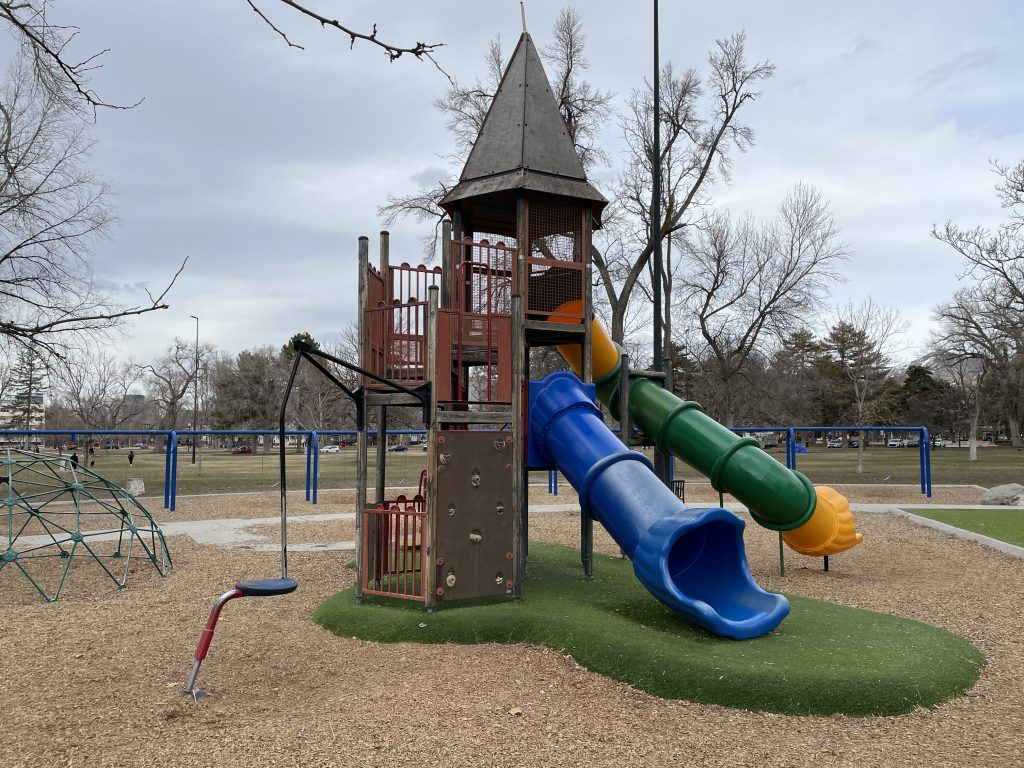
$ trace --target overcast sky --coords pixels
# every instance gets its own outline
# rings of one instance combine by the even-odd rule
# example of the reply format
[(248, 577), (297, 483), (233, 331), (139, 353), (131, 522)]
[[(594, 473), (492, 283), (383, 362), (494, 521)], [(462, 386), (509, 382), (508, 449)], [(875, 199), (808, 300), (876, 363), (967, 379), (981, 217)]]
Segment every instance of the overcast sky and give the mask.
[[(380, 50), (315, 26), (274, 0), (262, 0), (262, 7), (304, 50), (289, 48), (241, 0), (183, 3), (179, 0), (55, 0), (52, 20), (81, 27), (76, 53), (111, 48), (92, 84), (107, 101), (144, 103), (130, 111), (102, 111), (94, 128), (94, 168), (112, 184), (121, 221), (110, 240), (95, 247), (95, 272), (126, 303), (145, 301), (141, 286), (159, 289), (186, 255), (189, 265), (168, 299), (172, 309), (137, 320), (118, 348), (142, 361), (159, 353), (176, 335), (191, 338), (199, 315), (201, 338), (233, 352), (263, 344), (281, 345), (298, 330), (328, 339), (355, 318), (357, 237), (380, 231), (376, 210), (390, 192), (403, 193), (442, 176), (452, 143), (432, 102), (448, 84), (433, 65), (406, 58), (390, 64)], [(744, 117), (757, 133), (756, 147), (736, 159), (732, 184), (714, 190), (720, 205), (768, 217), (796, 180), (821, 187), (854, 254), (835, 300), (873, 298), (900, 308), (913, 325), (908, 341), (924, 339), (932, 307), (952, 295), (961, 265), (952, 251), (928, 237), (931, 226), (948, 220), (996, 225), (1004, 216), (995, 197), (989, 159), (1015, 163), (1024, 156), (1024, 10), (1015, 2), (963, 2), (664, 2), (661, 9), (663, 60), (702, 70), (714, 40), (745, 29), (750, 59), (770, 60), (778, 69)], [(436, 56), (445, 70), (468, 82), (479, 72), (488, 40), (499, 34), (509, 55), (521, 30), (517, 0), (320, 2), (356, 30), (378, 25), (380, 37), (406, 46), (417, 40), (446, 43)], [(589, 0), (575, 3), (585, 21), (591, 82), (625, 99), (651, 70), (650, 11), (643, 3)], [(548, 43), (551, 23), (565, 3), (533, 0), (527, 4), (529, 30), (540, 48)], [(409, 221), (392, 228), (392, 261), (419, 261), (421, 227)], [(615, 159), (621, 157), (617, 125), (609, 124), (605, 136)]]

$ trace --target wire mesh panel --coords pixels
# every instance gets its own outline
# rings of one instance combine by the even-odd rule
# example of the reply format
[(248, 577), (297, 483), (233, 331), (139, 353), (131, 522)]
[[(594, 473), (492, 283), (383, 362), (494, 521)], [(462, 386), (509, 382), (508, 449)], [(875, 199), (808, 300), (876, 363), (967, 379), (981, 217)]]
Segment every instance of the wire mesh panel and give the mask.
[[(579, 202), (542, 199), (531, 201), (528, 212), (529, 248), (524, 267), (525, 280), (524, 305), (527, 318), (567, 323), (582, 322), (582, 303), (586, 270), (584, 206)], [(555, 311), (570, 301), (581, 301), (574, 308)]]
[(485, 315), (509, 315), (511, 311), (511, 297), (515, 289), (515, 266), (517, 247), (514, 242), (464, 239), (452, 243), (454, 285), (453, 306), (469, 313)]
[[(484, 403), (511, 402), (511, 298), (516, 286), (516, 262), (518, 251), (514, 240), (467, 239), (452, 242), (452, 309), (443, 311), (439, 325), (439, 372), (439, 401), (470, 401)], [(444, 360), (450, 360), (450, 368), (445, 367)]]

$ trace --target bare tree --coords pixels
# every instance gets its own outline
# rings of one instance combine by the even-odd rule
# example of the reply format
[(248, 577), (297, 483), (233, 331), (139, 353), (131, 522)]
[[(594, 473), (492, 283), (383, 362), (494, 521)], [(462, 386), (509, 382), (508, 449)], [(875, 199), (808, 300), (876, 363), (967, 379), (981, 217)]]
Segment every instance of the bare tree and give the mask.
[[(662, 140), (660, 157), (655, 160), (653, 149), (653, 94), (650, 85), (632, 94), (622, 126), (630, 151), (630, 163), (621, 176), (614, 194), (627, 215), (610, 221), (626, 227), (632, 237), (618, 238), (620, 242), (632, 242), (632, 248), (606, 254), (596, 247), (592, 255), (612, 311), (611, 334), (614, 341), (623, 342), (623, 321), (634, 291), (653, 253), (650, 240), (653, 165), (659, 161), (662, 169), (662, 238), (700, 220), (702, 208), (708, 203), (705, 189), (717, 180), (729, 178), (731, 150), (745, 151), (753, 145), (754, 131), (737, 119), (743, 106), (760, 95), (756, 87), (774, 74), (774, 66), (766, 62), (748, 63), (745, 53), (745, 33), (738, 33), (718, 42), (708, 57), (709, 73), (706, 86), (694, 69), (677, 75), (671, 63), (664, 65), (661, 75), (662, 90), (661, 111)], [(702, 101), (706, 91), (709, 97), (706, 103)]]
[(0, 94), (0, 303), (0, 335), (24, 343), (35, 342), (43, 353), (58, 355), (78, 338), (114, 327), (121, 319), (168, 307), (163, 300), (170, 286), (143, 306), (118, 307), (95, 285), (90, 262), (90, 248), (107, 234), (116, 215), (108, 203), (109, 189), (84, 165), (91, 146), (79, 116), (68, 110), (60, 98), (36, 83), (21, 63), (11, 69), (8, 82)]
[(152, 363), (137, 367), (143, 375), (150, 398), (159, 409), (159, 429), (166, 430), (173, 429), (178, 426), (179, 415), (196, 378), (203, 365), (214, 353), (214, 348), (208, 344), (201, 344), (199, 348), (200, 365), (197, 370), (195, 363), (196, 351), (195, 342), (176, 338), (173, 343), (162, 356)]
[(1024, 211), (1020, 210), (1018, 206), (1024, 207), (1024, 159), (1013, 166), (1006, 166), (996, 161), (992, 162), (993, 171), (1000, 177), (1001, 181), (996, 187), (997, 193), (1004, 208), (1011, 209), (1011, 225), (1016, 232), (1024, 223)]
[(955, 249), (965, 259), (964, 277), (971, 276), (980, 283), (989, 284), (998, 289), (1007, 309), (1016, 312), (1018, 316), (1024, 316), (1024, 234), (1020, 231), (1024, 220), (1024, 211), (1018, 207), (1024, 205), (1024, 161), (1012, 168), (994, 164), (994, 170), (1002, 181), (995, 186), (1002, 204), (1011, 211), (1011, 219), (993, 230), (983, 227), (965, 228), (948, 221), (942, 229), (934, 227), (931, 236)]
[(85, 425), (91, 428), (108, 430), (124, 428), (140, 415), (143, 404), (137, 396), (145, 372), (130, 362), (117, 359), (106, 351), (90, 348), (73, 353), (55, 368), (55, 389), (64, 406)]
[(20, 45), (22, 61), (28, 65), (34, 84), (51, 100), (62, 107), (73, 111), (90, 110), (94, 116), (98, 108), (129, 109), (139, 104), (119, 105), (105, 101), (89, 85), (90, 74), (101, 66), (100, 59), (109, 50), (101, 50), (81, 60), (69, 59), (67, 48), (80, 31), (77, 27), (55, 23), (49, 17), (49, 3), (45, 0), (0, 0), (0, 21), (7, 25)]
[(933, 364), (943, 377), (952, 382), (956, 408), (964, 417), (968, 433), (969, 461), (977, 461), (977, 441), (980, 417), (984, 403), (984, 395), (988, 378), (989, 369), (983, 356), (979, 354), (973, 354), (964, 349), (959, 350), (952, 348), (943, 349), (939, 347), (933, 351), (931, 358)]
[(965, 269), (960, 279), (972, 279), (974, 284), (958, 291), (951, 302), (937, 311), (937, 317), (943, 325), (942, 334), (946, 344), (961, 347), (969, 343), (973, 351), (985, 356), (990, 377), (996, 381), (1014, 445), (1021, 447), (1021, 421), (1024, 416), (1024, 228), (1024, 160), (1012, 167), (993, 162), (993, 170), (1000, 179), (995, 188), (1000, 201), (1010, 212), (1010, 219), (994, 229), (984, 227), (964, 228), (948, 221), (942, 229), (933, 228), (932, 236), (956, 250), (965, 260)]
[[(102, 66), (101, 59), (110, 49), (100, 50), (80, 60), (69, 58), (68, 47), (80, 32), (78, 27), (58, 23), (52, 20), (48, 0), (0, 0), (0, 21), (7, 25), (20, 45), (23, 59), (30, 63), (36, 83), (52, 97), (68, 108), (90, 110), (94, 116), (98, 108), (130, 109), (142, 102), (117, 104), (106, 101), (89, 86), (90, 74)], [(416, 42), (411, 45), (400, 45), (381, 40), (375, 23), (369, 32), (358, 31), (333, 18), (320, 14), (308, 3), (300, 3), (293, 0), (244, 0), (248, 7), (291, 47), (300, 48), (261, 8), (269, 3), (280, 3), (324, 29), (335, 29), (349, 39), (350, 48), (360, 41), (380, 48), (392, 63), (405, 55), (431, 61), (442, 75), (448, 76), (433, 55), (444, 44)]]
[(985, 361), (986, 380), (993, 384), (995, 404), (1000, 408), (1007, 421), (1012, 442), (1015, 447), (1021, 447), (1021, 425), (1024, 418), (1024, 319), (1013, 307), (1000, 284), (990, 281), (960, 288), (951, 301), (937, 308), (934, 315), (941, 328), (931, 341), (941, 362), (978, 358)]
[[(714, 214), (698, 225), (687, 249), (688, 271), (680, 281), (677, 297), (695, 320), (712, 365), (716, 386), (728, 393), (756, 353), (768, 358), (767, 343), (780, 340), (802, 324), (807, 308), (818, 304), (829, 285), (839, 278), (837, 268), (849, 255), (820, 191), (798, 183), (782, 204), (777, 221), (763, 225), (749, 217), (735, 221), (727, 214)], [(735, 414), (734, 404), (725, 408), (726, 425), (733, 425)]]
[(13, 366), (12, 345), (0, 338), (0, 403), (5, 403), (10, 399), (13, 372)]
[(614, 95), (611, 91), (601, 91), (582, 77), (590, 63), (585, 56), (586, 40), (580, 14), (572, 8), (567, 7), (562, 9), (552, 27), (552, 42), (539, 52), (548, 63), (552, 75), (553, 91), (567, 130), (585, 170), (590, 171), (599, 166), (609, 164), (609, 157), (600, 145), (602, 125), (613, 115), (612, 102)]

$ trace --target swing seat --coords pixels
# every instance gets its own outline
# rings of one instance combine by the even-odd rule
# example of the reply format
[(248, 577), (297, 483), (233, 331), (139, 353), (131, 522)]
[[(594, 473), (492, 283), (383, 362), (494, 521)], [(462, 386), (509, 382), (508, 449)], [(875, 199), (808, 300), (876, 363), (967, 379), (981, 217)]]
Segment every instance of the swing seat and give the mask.
[(288, 578), (265, 578), (236, 583), (235, 587), (243, 596), (260, 597), (288, 594), (295, 591), (298, 585), (294, 579)]

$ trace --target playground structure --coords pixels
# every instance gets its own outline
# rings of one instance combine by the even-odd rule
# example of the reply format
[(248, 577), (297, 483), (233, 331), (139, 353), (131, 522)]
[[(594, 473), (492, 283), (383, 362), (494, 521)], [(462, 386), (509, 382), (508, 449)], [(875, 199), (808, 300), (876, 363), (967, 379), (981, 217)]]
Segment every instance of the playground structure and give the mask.
[[(441, 266), (391, 265), (388, 233), (381, 233), (379, 268), (369, 264), (369, 239), (359, 240), (359, 365), (344, 362), (299, 343), (292, 376), (305, 358), (341, 387), (357, 405), (357, 602), (369, 594), (419, 601), (429, 610), (448, 602), (473, 598), (522, 595), (528, 536), (527, 471), (558, 468), (581, 495), (581, 560), (587, 576), (593, 572), (592, 522), (596, 517), (631, 558), (638, 579), (664, 604), (712, 632), (734, 638), (757, 637), (775, 628), (790, 610), (785, 597), (763, 591), (750, 576), (742, 541), (743, 521), (722, 508), (686, 508), (632, 445), (653, 443), (707, 475), (715, 488), (746, 503), (756, 523), (782, 532), (791, 547), (807, 554), (834, 554), (860, 543), (845, 499), (779, 464), (749, 438), (741, 438), (661, 387), (658, 374), (630, 371), (628, 361), (592, 319), (590, 250), (592, 229), (600, 226), (606, 200), (587, 180), (552, 95), (537, 50), (524, 31), (458, 182), (441, 203), (451, 219), (444, 224)], [(422, 490), (412, 497), (386, 498), (388, 411), (395, 408), (418, 408), (429, 431), (427, 466)], [(555, 346), (575, 371), (530, 382), (531, 349)], [(360, 372), (360, 386), (354, 390), (335, 378), (321, 361), (330, 360)], [(372, 420), (377, 431), (374, 499), (369, 499), (368, 427)], [(607, 429), (593, 400), (596, 393), (620, 422), (621, 441)], [(286, 511), (282, 441), (282, 577), (287, 574)]]
[(160, 576), (166, 576), (172, 567), (172, 561), (161, 530), (150, 514), (131, 493), (84, 467), (75, 465), (68, 459), (7, 448), (4, 455), (0, 484), (5, 485), (6, 545), (0, 555), (0, 570), (18, 570), (45, 600), (52, 603), (58, 599), (74, 563), (84, 558), (93, 560), (119, 589), (126, 587), (133, 557), (150, 563)]

